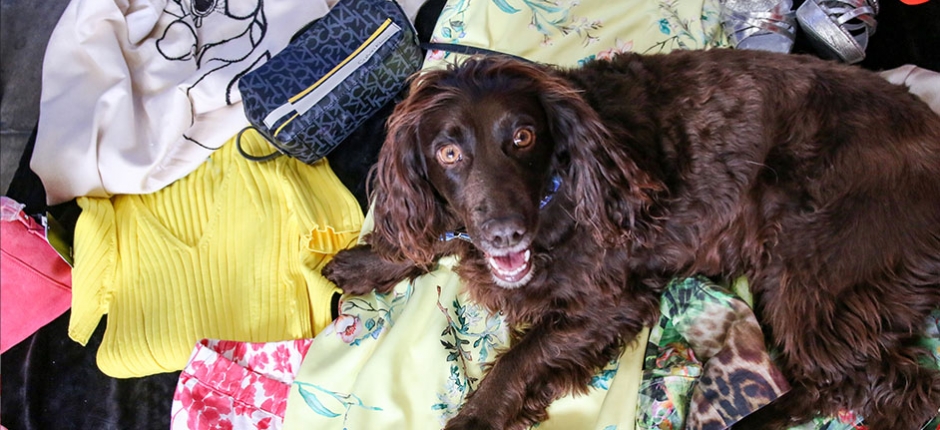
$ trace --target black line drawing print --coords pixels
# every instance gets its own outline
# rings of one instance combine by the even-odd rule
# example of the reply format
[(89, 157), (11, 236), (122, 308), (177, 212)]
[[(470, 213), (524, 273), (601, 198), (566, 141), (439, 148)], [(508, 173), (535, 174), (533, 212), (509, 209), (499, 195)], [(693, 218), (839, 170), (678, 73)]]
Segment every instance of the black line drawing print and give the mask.
[[(225, 87), (224, 99), (227, 106), (233, 104), (232, 96), (239, 78), (271, 57), (269, 50), (257, 51), (267, 32), (268, 24), (264, 11), (264, 0), (172, 0), (162, 12), (172, 17), (172, 21), (156, 41), (156, 49), (168, 61), (192, 62), (199, 77), (186, 90), (187, 94), (207, 78), (218, 71), (234, 67), (239, 69), (226, 71), (231, 78)], [(183, 137), (200, 145), (206, 147), (188, 136)]]

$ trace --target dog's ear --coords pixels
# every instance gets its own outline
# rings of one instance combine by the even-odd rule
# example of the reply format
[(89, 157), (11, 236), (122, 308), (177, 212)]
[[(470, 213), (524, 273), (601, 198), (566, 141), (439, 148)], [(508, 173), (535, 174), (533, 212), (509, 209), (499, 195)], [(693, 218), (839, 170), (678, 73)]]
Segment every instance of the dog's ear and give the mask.
[(592, 226), (594, 237), (599, 243), (620, 245), (625, 241), (637, 239), (634, 228), (641, 219), (641, 213), (648, 211), (652, 202), (652, 194), (662, 189), (662, 185), (640, 169), (624, 149), (625, 143), (612, 141), (612, 136), (598, 114), (584, 99), (578, 91), (570, 86), (564, 78), (549, 73), (542, 85), (540, 96), (549, 121), (552, 135), (556, 142), (556, 161), (566, 183), (563, 187), (569, 199), (575, 203), (574, 216), (579, 223)]
[[(371, 194), (374, 204), (373, 208), (374, 228), (369, 237), (369, 242), (380, 256), (391, 261), (410, 260), (420, 266), (428, 266), (433, 262), (435, 246), (444, 230), (447, 216), (428, 179), (418, 131), (423, 115), (435, 100), (425, 78), (422, 82), (414, 81), (408, 97), (397, 105), (388, 122), (388, 134), (372, 173), (373, 178)], [(426, 78), (433, 80), (433, 75)]]

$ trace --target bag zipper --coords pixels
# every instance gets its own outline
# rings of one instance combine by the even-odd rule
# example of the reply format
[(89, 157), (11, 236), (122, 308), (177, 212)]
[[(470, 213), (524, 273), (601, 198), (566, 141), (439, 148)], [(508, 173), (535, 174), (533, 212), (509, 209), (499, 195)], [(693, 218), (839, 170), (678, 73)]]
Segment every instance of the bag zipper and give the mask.
[(279, 132), (296, 118), (305, 113), (314, 106), (363, 65), (387, 42), (402, 29), (389, 18), (360, 46), (329, 72), (312, 85), (289, 99), (287, 103), (276, 108), (265, 117), (264, 124), (270, 129), (283, 117), (293, 112), (292, 116), (275, 130), (274, 134), (275, 138)]

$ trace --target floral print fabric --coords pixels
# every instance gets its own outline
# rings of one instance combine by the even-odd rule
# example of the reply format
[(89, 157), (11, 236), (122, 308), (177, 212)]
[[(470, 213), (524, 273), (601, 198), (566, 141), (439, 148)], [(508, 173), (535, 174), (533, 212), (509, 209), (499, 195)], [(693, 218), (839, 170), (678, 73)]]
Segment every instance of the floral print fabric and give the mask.
[[(412, 281), (401, 282), (391, 293), (342, 297), (339, 318), (316, 337), (291, 388), (284, 425), (284, 429), (342, 429), (357, 430), (441, 428), (457, 412), (469, 393), (479, 385), (486, 365), (494, 359), (498, 351), (508, 346), (508, 328), (498, 314), (491, 314), (468, 299), (457, 276), (451, 269), (458, 262), (452, 256), (441, 260), (437, 269)], [(550, 409), (551, 418), (539, 425), (538, 429), (633, 429), (645, 337), (645, 333), (621, 357), (598, 372), (587, 395), (558, 399)]]
[[(390, 293), (343, 297), (340, 317), (317, 337), (291, 389), (284, 429), (417, 429), (442, 427), (479, 383), (485, 367), (497, 351), (507, 347), (508, 329), (501, 319), (468, 300), (451, 268), (458, 262), (448, 257), (430, 274), (400, 284)], [(602, 429), (725, 428), (788, 390), (786, 382), (770, 361), (757, 320), (744, 302), (725, 289), (702, 277), (672, 281), (664, 293), (661, 322), (618, 359), (596, 373), (588, 396), (560, 398), (549, 408), (550, 419), (538, 425), (538, 429)]]
[[(706, 49), (729, 45), (720, 27), (718, 0), (640, 0), (618, 1), (584, 0), (449, 0), (443, 10), (431, 39), (432, 43), (455, 44), (507, 53), (542, 63), (576, 66), (595, 58), (604, 59), (621, 52), (655, 53), (681, 49)], [(442, 51), (430, 51), (424, 67), (438, 67), (459, 59), (460, 55)]]
[(765, 347), (760, 326), (748, 305), (728, 290), (703, 277), (672, 280), (663, 293), (659, 323), (652, 329), (644, 360), (643, 381), (640, 390), (637, 429), (689, 428), (694, 429), (722, 429), (730, 426), (748, 414), (769, 403), (790, 389), (788, 383), (774, 365)]
[(310, 339), (267, 343), (252, 343), (204, 339), (197, 344), (188, 363), (182, 372), (174, 395), (171, 412), (171, 429), (177, 430), (228, 429), (263, 429), (274, 430), (282, 428), (288, 392), (302, 361), (312, 342)]
[[(673, 279), (663, 294), (660, 322), (652, 329), (646, 351), (637, 420), (637, 429), (724, 429), (786, 392), (789, 385), (772, 361), (770, 352), (765, 349), (762, 332), (748, 304), (731, 291), (704, 278)], [(832, 417), (819, 417), (790, 430), (866, 430), (863, 417), (845, 409)], [(926, 322), (926, 335), (922, 340), (933, 356), (923, 365), (940, 367), (940, 311), (935, 311)], [(922, 428), (931, 430), (940, 430), (940, 415)], [(746, 297), (746, 280), (733, 290)]]

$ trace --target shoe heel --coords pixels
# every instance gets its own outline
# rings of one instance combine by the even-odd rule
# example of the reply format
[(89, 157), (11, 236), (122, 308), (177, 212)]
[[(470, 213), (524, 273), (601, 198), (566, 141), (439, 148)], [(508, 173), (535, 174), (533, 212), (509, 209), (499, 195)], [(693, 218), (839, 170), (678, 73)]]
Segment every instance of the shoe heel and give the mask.
[[(820, 4), (820, 0), (807, 0), (796, 10), (796, 19), (820, 57), (839, 60), (849, 64), (860, 62), (865, 58), (865, 50), (867, 46), (868, 35), (874, 32), (874, 19), (870, 15), (874, 15), (874, 8), (864, 6), (864, 2), (852, 2), (857, 4), (842, 7), (836, 12), (843, 12), (842, 16), (835, 18)], [(865, 14), (867, 20), (860, 24), (849, 25), (844, 22), (840, 23), (835, 20), (847, 21)], [(863, 31), (857, 36), (853, 36), (846, 27)], [(839, 2), (846, 4), (850, 2)]]

